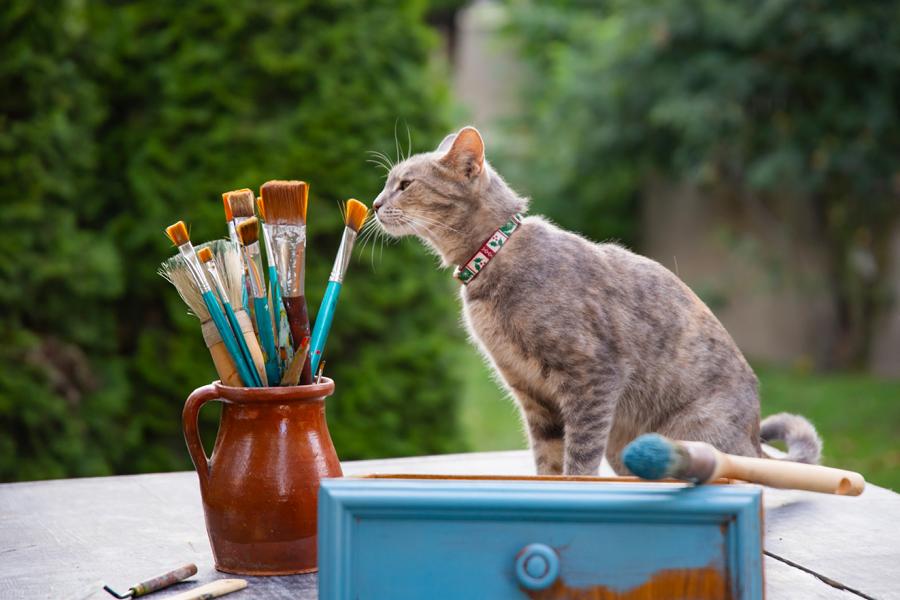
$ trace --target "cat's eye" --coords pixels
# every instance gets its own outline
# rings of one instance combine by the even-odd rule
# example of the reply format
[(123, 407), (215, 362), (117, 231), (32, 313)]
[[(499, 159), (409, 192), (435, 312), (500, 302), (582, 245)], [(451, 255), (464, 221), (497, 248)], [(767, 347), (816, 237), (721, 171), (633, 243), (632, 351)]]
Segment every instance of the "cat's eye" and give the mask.
[(406, 190), (411, 184), (413, 180), (401, 180), (400, 184), (399, 185), (399, 190), (402, 191)]

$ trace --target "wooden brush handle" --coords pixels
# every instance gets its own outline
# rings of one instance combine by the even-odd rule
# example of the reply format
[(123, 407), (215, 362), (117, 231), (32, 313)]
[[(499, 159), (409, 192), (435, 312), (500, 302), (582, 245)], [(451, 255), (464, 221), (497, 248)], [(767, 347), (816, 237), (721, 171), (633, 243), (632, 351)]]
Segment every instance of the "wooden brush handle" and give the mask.
[(713, 478), (721, 477), (738, 479), (777, 488), (796, 489), (832, 494), (856, 496), (862, 493), (865, 486), (865, 480), (859, 473), (817, 465), (811, 465), (784, 460), (736, 456), (719, 452), (716, 471)]
[(230, 593), (241, 590), (247, 587), (247, 581), (240, 579), (221, 579), (192, 589), (177, 595), (168, 597), (167, 600), (205, 600), (219, 597)]
[(263, 354), (250, 317), (245, 310), (241, 309), (234, 312), (244, 338), (253, 360), (254, 366), (262, 381), (264, 386), (269, 385), (277, 385), (277, 383), (269, 383), (267, 379)]
[(233, 359), (227, 349), (213, 321), (209, 320), (201, 323), (201, 328), (204, 340), (209, 350), (217, 372), (222, 383), (228, 386), (237, 387), (241, 387), (243, 384)]

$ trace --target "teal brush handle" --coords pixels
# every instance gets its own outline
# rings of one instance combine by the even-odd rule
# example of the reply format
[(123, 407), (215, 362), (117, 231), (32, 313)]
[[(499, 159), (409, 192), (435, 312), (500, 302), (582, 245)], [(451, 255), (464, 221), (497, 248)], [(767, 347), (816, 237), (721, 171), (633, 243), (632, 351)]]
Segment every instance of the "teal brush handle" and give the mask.
[(238, 374), (245, 386), (250, 387), (254, 386), (255, 380), (252, 376), (251, 371), (248, 367), (242, 356), (234, 334), (226, 319), (218, 302), (211, 291), (202, 292), (202, 296), (212, 319), (238, 371)]
[(266, 371), (268, 380), (271, 385), (277, 385), (280, 380), (280, 376), (279, 359), (275, 344), (272, 323), (269, 311), (268, 300), (266, 296), (254, 297), (254, 303), (255, 315), (259, 337), (266, 355)]
[(317, 372), (318, 366), (323, 354), (325, 345), (331, 326), (342, 285), (341, 282), (330, 280), (328, 284), (317, 314), (310, 344), (311, 370), (314, 374)]
[(279, 317), (282, 304), (281, 301), (281, 295), (279, 282), (276, 267), (271, 264), (268, 268), (270, 287), (272, 291), (272, 316), (276, 324), (275, 331), (279, 331), (280, 319)]
[(246, 364), (250, 366), (250, 370), (253, 376), (253, 386), (258, 387), (262, 387), (263, 383), (258, 373), (251, 353), (245, 339), (240, 325), (230, 303), (224, 305), (226, 315), (233, 331), (235, 335)]

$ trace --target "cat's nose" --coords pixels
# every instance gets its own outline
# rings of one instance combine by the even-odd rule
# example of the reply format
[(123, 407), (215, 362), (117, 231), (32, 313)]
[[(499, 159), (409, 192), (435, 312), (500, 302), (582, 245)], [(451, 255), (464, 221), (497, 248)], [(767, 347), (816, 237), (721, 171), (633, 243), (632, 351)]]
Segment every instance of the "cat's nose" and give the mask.
[(381, 207), (382, 205), (383, 207), (384, 201), (383, 194), (379, 194), (376, 198), (373, 203), (373, 210), (377, 212)]

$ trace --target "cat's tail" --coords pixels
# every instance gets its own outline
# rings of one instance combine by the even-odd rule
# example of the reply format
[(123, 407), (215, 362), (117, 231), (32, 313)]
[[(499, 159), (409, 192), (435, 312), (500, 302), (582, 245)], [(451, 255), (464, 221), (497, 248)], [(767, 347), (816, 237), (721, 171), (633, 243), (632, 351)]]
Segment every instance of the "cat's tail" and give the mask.
[(822, 446), (822, 441), (813, 425), (805, 418), (801, 416), (787, 413), (779, 413), (765, 418), (760, 424), (760, 435), (763, 442), (768, 442), (774, 440), (784, 441), (789, 449), (784, 460), (812, 464), (818, 464), (821, 458)]

